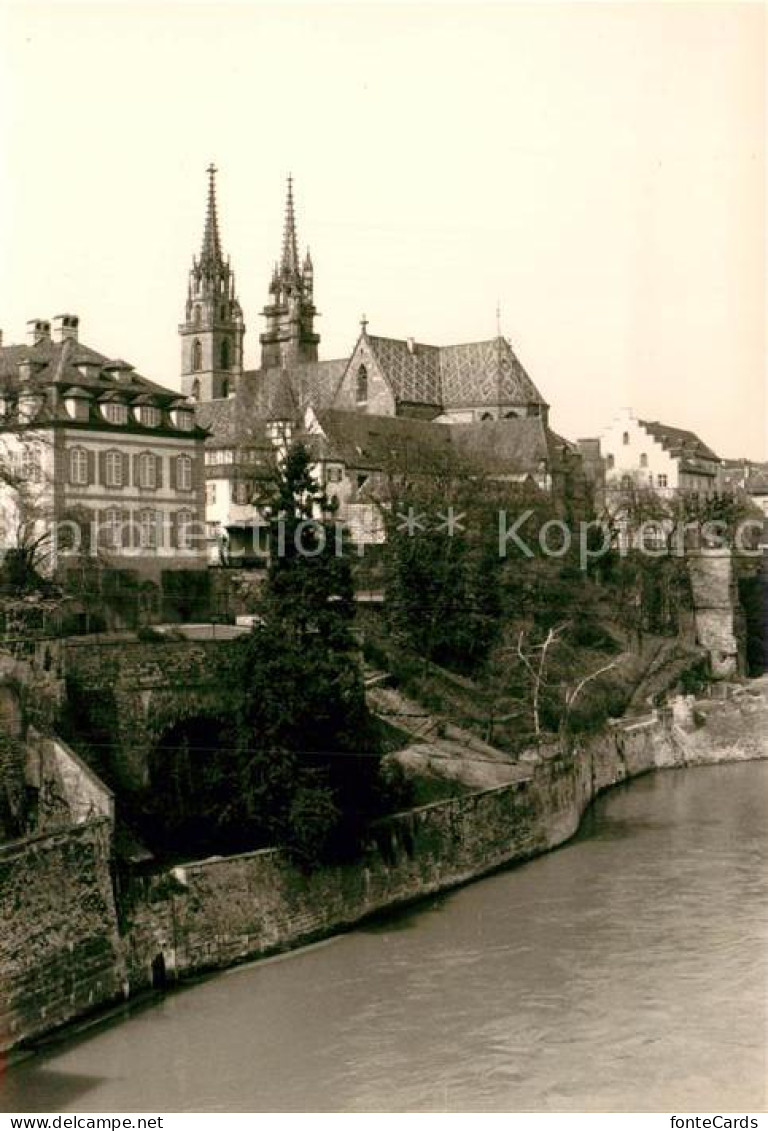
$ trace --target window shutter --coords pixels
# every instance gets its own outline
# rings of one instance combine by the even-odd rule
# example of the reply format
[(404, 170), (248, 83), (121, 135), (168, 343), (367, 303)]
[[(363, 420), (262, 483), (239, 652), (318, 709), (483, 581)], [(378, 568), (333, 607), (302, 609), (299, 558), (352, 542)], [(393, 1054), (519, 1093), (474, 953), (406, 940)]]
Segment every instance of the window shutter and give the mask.
[(133, 471), (132, 484), (134, 487), (138, 487), (140, 482), (139, 477), (139, 454), (133, 454)]
[(200, 489), (204, 483), (204, 451), (201, 443), (197, 443), (189, 453), (192, 463), (192, 488), (196, 491)]
[(107, 485), (106, 462), (106, 452), (98, 452), (99, 477), (98, 475), (99, 481), (102, 485)]
[(170, 486), (174, 491), (178, 489), (178, 473), (179, 457), (172, 457), (169, 462)]
[(67, 480), (70, 485), (74, 485), (73, 467), (74, 453), (71, 449), (67, 454)]
[(179, 545), (178, 536), (178, 512), (172, 512), (170, 516), (170, 545), (172, 549), (177, 549)]
[(162, 488), (163, 484), (163, 456), (156, 456), (156, 488)]
[(122, 477), (122, 483), (123, 487), (128, 487), (130, 484), (130, 458), (128, 454), (122, 452), (122, 466), (123, 470)]
[(154, 514), (156, 537), (155, 539), (157, 548), (160, 549), (164, 543), (164, 524), (165, 514), (163, 511), (157, 510)]
[(87, 453), (87, 482), (89, 485), (96, 483), (95, 466), (95, 453), (89, 450)]

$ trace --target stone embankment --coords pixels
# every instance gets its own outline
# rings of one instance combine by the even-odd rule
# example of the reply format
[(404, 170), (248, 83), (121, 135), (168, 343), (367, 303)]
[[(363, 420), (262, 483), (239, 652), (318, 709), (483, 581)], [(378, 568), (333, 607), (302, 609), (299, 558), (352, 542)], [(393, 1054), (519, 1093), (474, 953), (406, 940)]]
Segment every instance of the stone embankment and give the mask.
[(724, 701), (678, 700), (670, 712), (621, 722), (579, 744), (538, 748), (521, 760), (515, 780), (397, 815), (375, 827), (362, 860), (352, 865), (329, 867), (305, 874), (276, 849), (192, 862), (135, 880), (120, 895), (119, 919), (111, 880), (111, 798), (60, 744), (39, 748), (27, 772), (55, 782), (57, 795), (70, 807), (70, 826), (59, 826), (65, 811), (51, 807), (47, 833), (0, 846), (0, 1001), (0, 1049), (19, 1044), (95, 1009), (164, 981), (183, 978), (298, 945), (349, 927), (365, 917), (472, 880), (495, 869), (542, 853), (573, 836), (588, 805), (600, 791), (655, 769), (768, 757), (768, 679), (751, 684)]

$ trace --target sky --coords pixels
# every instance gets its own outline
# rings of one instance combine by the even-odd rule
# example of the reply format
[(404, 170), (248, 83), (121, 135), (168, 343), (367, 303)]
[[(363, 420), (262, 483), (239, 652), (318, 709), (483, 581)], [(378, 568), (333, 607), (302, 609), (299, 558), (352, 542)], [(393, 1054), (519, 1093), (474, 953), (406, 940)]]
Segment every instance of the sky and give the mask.
[(208, 163), (217, 163), (220, 233), (233, 264), (246, 323), (246, 365), (257, 366), (260, 313), (281, 241), (286, 175), (294, 175), (300, 243), (312, 247), (322, 358), (349, 355), (365, 312), (370, 332), (437, 344), (492, 338), (498, 323), (552, 408), (552, 426), (571, 438), (597, 435), (621, 408), (696, 431), (722, 455), (766, 458), (766, 10), (761, 3), (309, 4), (207, 3), (3, 3), (0, 7), (0, 323), (6, 344), (23, 340), (28, 318), (78, 313), (83, 341), (107, 355), (125, 357), (149, 378), (179, 388), (179, 340), (188, 269), (202, 237)]

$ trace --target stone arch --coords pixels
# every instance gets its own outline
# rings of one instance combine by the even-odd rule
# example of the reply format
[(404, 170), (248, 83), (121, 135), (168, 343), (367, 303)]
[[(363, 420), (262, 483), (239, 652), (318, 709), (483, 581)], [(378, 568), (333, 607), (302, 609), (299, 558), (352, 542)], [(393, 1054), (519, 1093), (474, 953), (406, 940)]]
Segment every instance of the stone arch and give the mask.
[(147, 782), (144, 792), (142, 831), (149, 848), (154, 852), (179, 851), (191, 855), (207, 854), (215, 843), (217, 830), (205, 816), (206, 806), (200, 803), (204, 800), (212, 807), (232, 788), (227, 773), (227, 751), (222, 718), (214, 714), (200, 714), (168, 722), (157, 734), (147, 758)]

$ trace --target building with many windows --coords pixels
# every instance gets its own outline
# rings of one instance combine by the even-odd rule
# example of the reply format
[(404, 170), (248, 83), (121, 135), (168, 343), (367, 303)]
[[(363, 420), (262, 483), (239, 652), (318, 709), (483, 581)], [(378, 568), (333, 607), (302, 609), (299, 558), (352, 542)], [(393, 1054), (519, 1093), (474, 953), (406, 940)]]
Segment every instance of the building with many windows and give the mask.
[(5, 550), (42, 536), (47, 569), (61, 573), (79, 552), (146, 577), (158, 576), (159, 570), (198, 567), (205, 562), (203, 451), (205, 437), (186, 398), (139, 375), (128, 362), (106, 357), (78, 340), (79, 319), (73, 315), (61, 315), (52, 323), (40, 319), (30, 322), (27, 344), (0, 347), (0, 544)]

